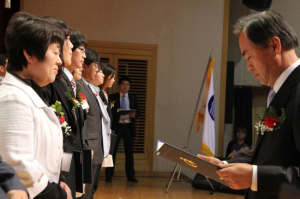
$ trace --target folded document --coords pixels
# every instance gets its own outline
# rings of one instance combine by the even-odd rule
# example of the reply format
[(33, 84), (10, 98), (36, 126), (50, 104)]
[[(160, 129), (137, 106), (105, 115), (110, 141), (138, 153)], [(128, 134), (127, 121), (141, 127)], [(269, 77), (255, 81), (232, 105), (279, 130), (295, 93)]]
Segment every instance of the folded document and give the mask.
[(221, 169), (218, 166), (211, 163), (185, 151), (162, 141), (158, 140), (156, 152), (156, 155), (158, 155), (163, 157), (185, 167), (210, 178), (227, 186), (229, 186), (228, 185), (223, 178), (216, 174), (216, 170)]

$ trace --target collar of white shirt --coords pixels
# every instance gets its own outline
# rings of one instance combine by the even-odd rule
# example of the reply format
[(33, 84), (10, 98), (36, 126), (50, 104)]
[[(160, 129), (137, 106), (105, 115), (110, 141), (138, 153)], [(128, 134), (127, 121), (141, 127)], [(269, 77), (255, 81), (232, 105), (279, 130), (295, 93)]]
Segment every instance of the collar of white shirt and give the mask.
[(298, 59), (298, 60), (286, 69), (279, 77), (275, 82), (273, 86), (274, 91), (277, 93), (280, 88), (288, 77), (294, 70), (296, 67), (300, 65), (300, 59)]
[(73, 80), (73, 75), (72, 74), (67, 68), (63, 67), (62, 71), (63, 69), (63, 71), (71, 82), (72, 78)]
[(124, 94), (126, 97), (128, 97), (128, 93), (125, 94), (120, 93), (120, 96), (121, 100)]
[(89, 81), (88, 83), (84, 78), (85, 77), (80, 78), (82, 79), (84, 83), (88, 86), (89, 85)]

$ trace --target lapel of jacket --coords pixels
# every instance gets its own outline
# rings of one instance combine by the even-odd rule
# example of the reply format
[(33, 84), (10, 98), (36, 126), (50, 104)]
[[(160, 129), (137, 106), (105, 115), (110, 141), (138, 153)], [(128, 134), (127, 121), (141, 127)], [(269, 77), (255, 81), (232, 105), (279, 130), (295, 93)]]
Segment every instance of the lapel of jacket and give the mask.
[[(274, 97), (269, 106), (270, 108), (270, 106), (274, 107), (277, 111), (281, 108), (284, 108), (290, 97), (291, 93), (291, 88), (296, 85), (299, 81), (300, 73), (300, 66), (298, 66), (288, 77), (281, 87), (280, 88)], [(259, 133), (256, 144), (255, 149), (255, 151), (253, 155), (253, 160), (255, 156), (257, 151), (264, 136)], [(268, 111), (269, 107), (265, 110)]]
[(116, 109), (120, 108), (120, 102), (121, 98), (120, 93), (116, 93), (115, 96), (116, 102), (115, 103), (115, 107)]
[(100, 108), (100, 106), (97, 99), (96, 98), (94, 94), (89, 86), (85, 84), (85, 82), (81, 79), (82, 80), (78, 80), (83, 87), (83, 88), (87, 90), (89, 97), (89, 98), (93, 100), (96, 105), (97, 103), (99, 110)]
[(44, 102), (32, 88), (24, 82), (8, 72), (7, 72), (5, 77), (3, 81), (2, 80), (2, 84), (6, 84), (11, 85), (17, 87), (25, 92), (31, 99), (34, 104), (37, 108), (47, 108), (47, 106)]
[(70, 91), (72, 97), (75, 98), (75, 96), (73, 90), (72, 85), (69, 79), (65, 73), (63, 72), (62, 78), (62, 82), (63, 80), (66, 85), (68, 89), (69, 88), (71, 89), (71, 93)]
[(106, 109), (105, 106), (102, 101), (100, 97), (100, 101), (99, 104), (100, 102), (100, 107), (102, 114), (102, 115), (105, 120), (105, 122), (109, 122), (110, 120), (110, 118), (109, 117)]
[(134, 101), (133, 100), (133, 96), (132, 95), (128, 93), (129, 104), (129, 108), (132, 109), (134, 109), (133, 105)]
[[(110, 122), (110, 118), (107, 110), (109, 107), (110, 106), (107, 100), (106, 99), (106, 98), (103, 92), (100, 90), (99, 94), (100, 100), (101, 98), (102, 104), (104, 106), (100, 106), (101, 108), (102, 113), (104, 117), (107, 122)], [(105, 103), (107, 108), (105, 108), (105, 106), (103, 102), (104, 101)]]
[(71, 110), (68, 102), (65, 95), (65, 92), (67, 92), (67, 88), (65, 84), (61, 81), (66, 81), (62, 79), (60, 80), (55, 80), (55, 82), (53, 84), (55, 88), (58, 95), (58, 97), (60, 100), (62, 104), (62, 105), (67, 113), (65, 114), (71, 115), (71, 117), (70, 119), (74, 121), (72, 122), (76, 121), (75, 115), (74, 114), (72, 110)]

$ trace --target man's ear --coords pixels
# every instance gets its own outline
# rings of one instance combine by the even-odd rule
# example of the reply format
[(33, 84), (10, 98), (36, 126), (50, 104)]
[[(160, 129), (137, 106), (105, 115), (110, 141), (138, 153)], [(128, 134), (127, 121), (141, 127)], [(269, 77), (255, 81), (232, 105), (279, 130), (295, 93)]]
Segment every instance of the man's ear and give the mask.
[(24, 55), (28, 63), (32, 64), (33, 63), (32, 56), (28, 54), (26, 50), (23, 50)]
[(269, 44), (272, 48), (274, 51), (275, 55), (277, 55), (281, 53), (282, 48), (280, 39), (277, 37), (275, 36), (270, 40)]
[(2, 72), (3, 74), (4, 70), (4, 66), (0, 65), (0, 72)]

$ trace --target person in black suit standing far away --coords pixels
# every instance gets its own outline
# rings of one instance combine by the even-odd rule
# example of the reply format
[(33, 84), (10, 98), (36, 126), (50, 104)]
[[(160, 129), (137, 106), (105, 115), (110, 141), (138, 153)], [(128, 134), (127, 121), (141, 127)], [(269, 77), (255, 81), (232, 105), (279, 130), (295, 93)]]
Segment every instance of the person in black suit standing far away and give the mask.
[[(125, 151), (125, 168), (126, 172), (127, 180), (133, 182), (139, 182), (135, 177), (134, 163), (133, 150), (133, 142), (136, 135), (135, 123), (135, 119), (139, 117), (140, 113), (137, 98), (135, 95), (127, 93), (129, 92), (131, 81), (128, 76), (122, 76), (119, 80), (119, 93), (116, 93), (109, 96), (109, 98), (112, 103), (114, 102), (114, 106), (112, 110), (113, 119), (112, 130), (114, 130), (117, 137), (113, 154), (113, 161), (115, 166), (116, 164), (115, 159), (117, 151), (121, 138), (123, 138)], [(107, 167), (105, 172), (106, 178), (106, 182), (111, 182), (114, 171), (114, 167)], [(137, 112), (131, 112), (127, 115), (120, 115), (120, 109), (135, 109)]]
[(298, 46), (298, 40), (294, 31), (283, 18), (280, 14), (274, 11), (264, 11), (240, 18), (234, 26), (234, 33), (239, 36), (239, 42), (242, 55), (247, 60), (247, 69), (250, 70), (255, 78), (259, 79), (260, 83), (271, 87), (265, 112), (261, 122), (255, 127), (258, 131), (258, 136), (253, 157), (245, 158), (246, 157), (228, 160), (229, 164), (221, 161), (215, 158), (198, 155), (200, 157), (220, 166), (222, 168), (216, 172), (221, 177), (229, 184), (230, 188), (237, 189), (249, 188), (246, 197), (251, 199), (260, 198), (278, 198), (279, 188), (283, 182), (290, 183), (298, 187), (300, 186), (300, 127), (299, 123), (300, 119), (300, 61), (296, 54), (294, 49)]

